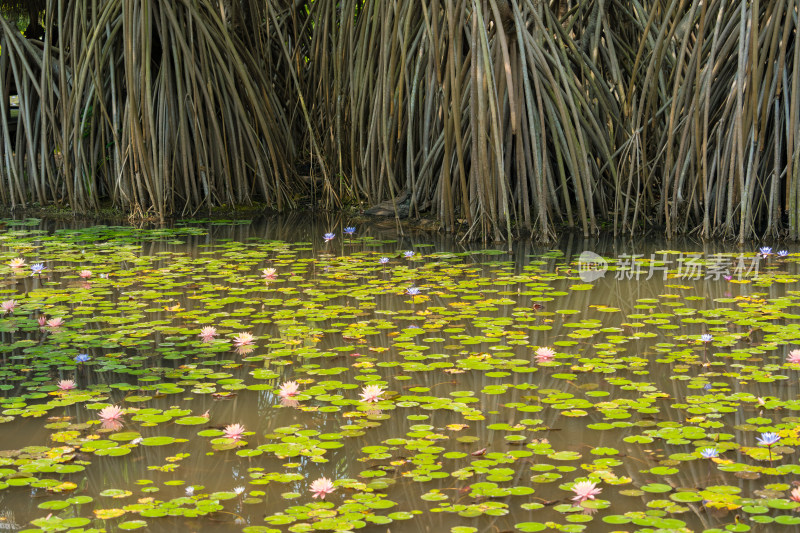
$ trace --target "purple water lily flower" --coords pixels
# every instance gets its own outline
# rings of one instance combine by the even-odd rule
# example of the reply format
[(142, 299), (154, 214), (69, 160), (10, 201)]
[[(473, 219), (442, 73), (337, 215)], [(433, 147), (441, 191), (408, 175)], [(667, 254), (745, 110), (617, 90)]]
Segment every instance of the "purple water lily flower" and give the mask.
[(335, 237), (335, 233), (332, 233), (328, 232), (330, 233), (325, 233), (323, 237), (326, 243), (334, 239)]
[(700, 453), (703, 458), (709, 459), (718, 457), (719, 454), (717, 449), (713, 448), (705, 448), (701, 450), (700, 449)]
[(346, 235), (351, 236), (352, 236), (355, 234), (356, 230), (356, 228), (354, 227), (345, 227), (343, 231)]
[(379, 259), (379, 263), (382, 265), (384, 265), (388, 263), (389, 262), (389, 258), (387, 257), (382, 257)]
[(759, 253), (763, 256), (766, 257), (772, 254), (772, 248), (770, 247), (764, 246), (759, 249)]
[(412, 297), (417, 295), (420, 294), (420, 289), (416, 287), (409, 287), (406, 292), (407, 292), (407, 294), (412, 296)]
[(83, 363), (88, 361), (91, 359), (89, 355), (84, 353), (76, 355), (74, 359), (74, 360), (79, 363)]
[(761, 434), (761, 437), (756, 439), (759, 443), (761, 445), (765, 446), (770, 447), (779, 441), (781, 438), (779, 435), (773, 432), (766, 432)]
[(32, 274), (36, 275), (41, 273), (46, 268), (44, 264), (42, 263), (36, 263), (31, 266), (31, 268)]
[(789, 252), (786, 250), (779, 250), (777, 253), (778, 257), (785, 257), (789, 255)]
[(415, 252), (410, 250), (404, 252), (404, 257), (409, 259), (413, 257), (415, 254)]
[(713, 335), (712, 335), (708, 333), (704, 333), (706, 334), (702, 334), (700, 338), (701, 342), (706, 343), (713, 341)]

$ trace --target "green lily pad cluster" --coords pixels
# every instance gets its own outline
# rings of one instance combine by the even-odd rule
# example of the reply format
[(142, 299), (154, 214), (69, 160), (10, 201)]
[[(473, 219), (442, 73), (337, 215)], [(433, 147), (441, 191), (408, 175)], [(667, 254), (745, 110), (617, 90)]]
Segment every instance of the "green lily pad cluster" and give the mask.
[[(46, 232), (37, 220), (9, 221), (0, 237), (0, 358), (0, 423), (4, 430), (0, 461), (0, 499), (14, 514), (0, 519), (22, 531), (168, 530), (174, 518), (247, 532), (352, 531), (369, 527), (418, 528), (423, 524), (455, 533), (491, 530), (546, 531), (744, 531), (800, 524), (800, 470), (795, 448), (800, 444), (800, 405), (794, 385), (800, 372), (799, 273), (796, 256), (707, 254), (659, 250), (649, 257), (608, 258), (607, 275), (587, 282), (576, 259), (560, 250), (543, 250), (520, 259), (498, 250), (443, 251), (419, 244), (411, 255), (394, 241), (361, 236), (293, 242), (261, 237), (229, 238), (245, 224), (192, 221), (167, 230), (103, 226)], [(715, 276), (720, 257), (760, 268), (737, 271), (728, 278)], [(651, 269), (653, 280), (636, 279)]]

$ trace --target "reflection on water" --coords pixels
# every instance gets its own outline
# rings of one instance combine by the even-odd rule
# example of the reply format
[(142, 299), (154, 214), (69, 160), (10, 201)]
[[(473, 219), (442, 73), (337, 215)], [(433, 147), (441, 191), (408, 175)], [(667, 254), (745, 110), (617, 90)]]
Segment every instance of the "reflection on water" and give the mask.
[[(740, 283), (734, 270), (740, 253), (715, 243), (589, 240), (568, 235), (557, 245), (515, 242), (512, 254), (435, 234), (398, 235), (393, 224), (359, 224), (355, 239), (342, 235), (346, 220), (285, 216), (244, 223), (190, 223), (197, 233), (110, 245), (90, 238), (60, 245), (58, 237), (79, 226), (45, 220), (38, 239), (4, 242), (7, 256), (47, 262), (43, 275), (7, 275), (2, 290), (28, 306), (4, 319), (0, 337), (3, 347), (5, 411), (2, 444), (6, 481), (18, 477), (21, 463), (37, 461), (43, 451), (25, 447), (75, 446), (73, 463), (86, 466), (84, 471), (57, 475), (29, 467), (34, 476), (74, 482), (75, 489), (62, 492), (29, 484), (0, 490), (0, 528), (15, 530), (48, 515), (92, 518), (92, 527), (115, 528), (120, 521), (140, 519), (136, 505), (220, 493), (222, 510), (203, 517), (146, 517), (147, 531), (237, 531), (249, 525), (287, 530), (292, 522), (275, 519), (291, 506), (310, 505), (309, 482), (321, 477), (368, 484), (339, 488), (324, 501), (337, 505), (364, 492), (384, 495), (395, 504), (374, 514), (412, 513), (366, 525), (364, 531), (448, 531), (455, 526), (505, 532), (524, 522), (585, 525), (588, 532), (635, 528), (603, 522), (602, 517), (641, 513), (640, 528), (652, 517), (680, 520), (693, 531), (733, 523), (735, 511), (671, 497), (677, 491), (727, 485), (749, 499), (768, 489), (772, 498), (786, 499), (787, 490), (766, 485), (792, 482), (790, 473), (738, 475), (709, 460), (687, 460), (699, 444), (720, 447), (727, 461), (765, 465), (734, 444), (754, 446), (754, 430), (788, 420), (800, 406), (769, 402), (797, 399), (796, 375), (781, 366), (788, 350), (779, 332), (766, 331), (747, 309), (794, 296), (795, 281), (768, 284)], [(96, 392), (91, 399), (37, 413), (10, 404), (23, 398), (25, 407), (47, 402), (56, 394), (35, 392), (59, 379), (74, 379), (79, 390)], [(611, 503), (569, 512), (570, 482), (598, 473), (599, 499)], [(66, 364), (44, 371), (27, 362), (49, 350), (85, 352), (92, 364)], [(585, 289), (577, 259), (587, 250), (605, 258), (611, 268)], [(213, 445), (220, 435), (197, 435), (239, 422), (250, 432), (242, 446)], [(757, 263), (763, 274), (800, 275), (796, 262), (770, 256)], [(122, 423), (97, 424), (92, 404), (119, 404), (128, 410)], [(384, 382), (388, 399), (373, 405), (357, 402), (362, 384)], [(77, 446), (65, 430), (130, 451), (118, 456), (98, 455), (87, 440)], [(319, 387), (312, 397), (280, 398), (276, 389), (285, 380), (299, 380), (301, 391)], [(257, 341), (235, 353), (226, 342), (242, 330), (252, 333)], [(64, 315), (64, 332), (38, 326), (38, 314)], [(90, 495), (94, 501), (59, 510), (46, 502)], [(536, 365), (533, 353), (538, 346), (556, 347), (556, 360)], [(93, 511), (127, 507), (123, 519), (100, 520)], [(226, 333), (204, 344), (197, 332), (210, 324)], [(45, 301), (47, 290), (70, 296), (34, 309), (30, 302)], [(662, 264), (641, 261), (653, 258), (685, 271), (666, 280)], [(703, 345), (695, 338), (712, 330), (724, 345)], [(208, 423), (181, 425), (176, 419), (208, 413)], [(711, 257), (725, 252), (725, 272), (710, 269)], [(104, 270), (110, 278), (77, 276), (81, 268)], [(109, 488), (132, 492), (119, 498), (100, 495)], [(262, 268), (277, 268), (277, 280), (261, 278)], [(150, 437), (175, 438), (167, 445), (148, 445)], [(185, 413), (157, 421), (157, 414), (171, 411)], [(141, 441), (116, 436), (134, 430)], [(535, 489), (502, 494), (502, 487)], [(748, 250), (745, 262), (750, 270), (756, 259)], [(406, 294), (408, 287), (420, 287), (420, 297)], [(767, 379), (768, 375), (788, 374), (792, 379)], [(335, 240), (324, 242), (325, 232), (336, 232)], [(72, 260), (56, 252), (71, 249)], [(742, 309), (742, 316), (718, 311)], [(778, 316), (770, 324), (790, 324)], [(685, 427), (704, 432), (700, 439)], [(641, 273), (625, 269), (639, 263)], [(658, 493), (656, 483), (672, 488)]]

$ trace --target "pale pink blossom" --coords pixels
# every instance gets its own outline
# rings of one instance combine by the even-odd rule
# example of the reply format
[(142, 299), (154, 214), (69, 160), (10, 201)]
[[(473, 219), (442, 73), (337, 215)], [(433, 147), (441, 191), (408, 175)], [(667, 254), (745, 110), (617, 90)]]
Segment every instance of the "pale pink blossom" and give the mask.
[(63, 325), (64, 324), (64, 320), (60, 317), (56, 317), (52, 319), (46, 321), (47, 326), (53, 328), (57, 328)]
[(539, 363), (552, 361), (555, 355), (555, 351), (548, 347), (539, 347), (535, 353), (536, 357), (536, 361)]
[(362, 388), (362, 393), (360, 394), (362, 402), (376, 402), (380, 400), (380, 396), (385, 392), (379, 385), (368, 385)]
[(787, 357), (787, 362), (789, 363), (796, 364), (800, 364), (800, 349), (795, 349), (791, 351), (790, 351)]
[(92, 272), (89, 270), (84, 269), (79, 272), (79, 276), (82, 278), (87, 279), (91, 277), (92, 276)]
[(4, 302), (0, 303), (0, 307), (6, 314), (13, 313), (13, 311), (18, 304), (15, 300), (11, 299), (13, 300), (2, 301)]
[(596, 487), (596, 482), (582, 481), (574, 484), (572, 490), (576, 495), (571, 499), (579, 504), (590, 499), (595, 499), (595, 496), (600, 493), (602, 489)]
[(105, 421), (114, 420), (119, 420), (124, 413), (123, 409), (122, 409), (115, 405), (104, 407), (99, 413), (99, 417)]
[(280, 389), (279, 396), (282, 398), (286, 398), (294, 396), (299, 393), (299, 385), (294, 381), (287, 381), (280, 385)]
[(47, 322), (47, 319), (46, 315), (39, 315), (37, 319), (37, 321), (40, 327), (44, 327), (45, 326)]
[(66, 391), (71, 390), (76, 388), (76, 383), (72, 380), (60, 380), (58, 384), (58, 388), (63, 391)]
[(251, 333), (243, 332), (236, 335), (233, 342), (235, 346), (239, 347), (248, 345), (252, 345), (255, 339), (255, 337)]
[(230, 439), (237, 440), (241, 440), (242, 436), (245, 431), (245, 427), (237, 423), (238, 424), (232, 424), (225, 427), (225, 437)]
[(794, 501), (796, 502), (800, 502), (800, 487), (795, 487), (791, 492), (790, 498)]
[(262, 275), (265, 279), (270, 280), (274, 279), (276, 278), (277, 272), (275, 268), (266, 268), (262, 270)]
[(210, 413), (209, 410), (207, 410), (201, 415), (200, 416), (207, 419), (211, 418), (210, 417)]
[(218, 335), (216, 328), (212, 326), (206, 326), (201, 329), (199, 336), (203, 342), (210, 342), (214, 340), (214, 337)]
[(332, 493), (335, 489), (332, 480), (325, 477), (322, 477), (312, 482), (310, 487), (310, 491), (314, 493), (312, 497), (315, 498), (325, 499), (326, 495)]
[(13, 259), (9, 262), (9, 264), (12, 269), (18, 269), (23, 267), (27, 264), (26, 263), (24, 259), (20, 257)]

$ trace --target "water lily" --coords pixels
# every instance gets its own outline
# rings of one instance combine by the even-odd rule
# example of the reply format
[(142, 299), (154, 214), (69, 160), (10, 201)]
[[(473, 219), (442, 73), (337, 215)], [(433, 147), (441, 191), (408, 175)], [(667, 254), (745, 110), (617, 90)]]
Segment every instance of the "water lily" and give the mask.
[(779, 250), (777, 253), (778, 257), (785, 257), (789, 255), (789, 252), (786, 250)]
[(241, 439), (243, 434), (245, 431), (245, 427), (237, 423), (238, 424), (232, 424), (225, 427), (224, 432), (225, 432), (224, 436), (230, 439), (237, 440)]
[(64, 322), (63, 318), (59, 317), (55, 317), (46, 321), (47, 326), (51, 328), (58, 328), (64, 325), (65, 322)]
[(764, 257), (766, 257), (772, 254), (772, 248), (770, 247), (764, 246), (759, 249), (759, 253)]
[(277, 270), (274, 268), (264, 268), (262, 271), (262, 275), (265, 279), (270, 280), (275, 278), (277, 274)]
[(9, 266), (13, 269), (18, 269), (23, 267), (27, 264), (26, 263), (24, 259), (20, 257), (13, 259), (9, 262)]
[(765, 446), (770, 447), (779, 441), (781, 438), (779, 435), (773, 432), (766, 432), (761, 434), (761, 437), (756, 439), (759, 443), (761, 445)]
[(83, 363), (88, 361), (92, 358), (87, 354), (77, 354), (79, 355), (75, 356), (74, 360), (79, 363)]
[(387, 257), (382, 257), (378, 260), (381, 265), (385, 265), (389, 262), (389, 258)]
[(360, 395), (363, 402), (376, 402), (380, 400), (380, 396), (385, 392), (380, 385), (368, 385), (363, 387), (362, 391)]
[(294, 381), (287, 381), (280, 385), (279, 398), (288, 398), (297, 395), (299, 392), (299, 385)]
[(790, 494), (791, 501), (792, 500), (796, 502), (800, 502), (800, 487), (796, 487), (794, 488), (793, 488)]
[(65, 391), (72, 390), (76, 388), (76, 384), (75, 381), (71, 380), (60, 380), (57, 385), (58, 387), (61, 391)]
[(405, 251), (404, 253), (404, 257), (409, 259), (413, 257), (415, 254), (415, 252), (413, 251)]
[(704, 343), (708, 343), (713, 341), (713, 335), (712, 335), (708, 333), (705, 333), (700, 336), (700, 341)]
[(787, 356), (787, 362), (790, 363), (796, 364), (800, 364), (800, 349), (795, 349), (791, 351), (790, 351), (788, 355)]
[(245, 491), (246, 490), (244, 486), (238, 486), (234, 488), (233, 491), (235, 494), (240, 495), (244, 493)]
[(42, 263), (36, 263), (31, 266), (31, 268), (32, 274), (36, 275), (41, 274), (42, 271), (46, 268), (44, 264)]
[(325, 499), (326, 495), (332, 493), (335, 489), (332, 481), (325, 477), (321, 477), (311, 483), (310, 487), (310, 491), (314, 493), (311, 497), (316, 498)]
[(195, 487), (193, 486), (188, 486), (185, 488), (185, 492), (186, 496), (191, 496), (193, 495), (195, 491)]
[(345, 227), (343, 231), (345, 234), (351, 237), (355, 234), (356, 230), (356, 228), (354, 227)]
[(577, 495), (571, 499), (579, 504), (589, 499), (595, 499), (595, 496), (603, 490), (596, 487), (596, 482), (582, 481), (574, 484), (571, 490)]
[(233, 342), (234, 346), (239, 347), (250, 345), (252, 345), (255, 339), (255, 338), (251, 333), (245, 332), (241, 332), (235, 336)]
[(413, 297), (420, 294), (420, 289), (412, 286), (413, 287), (409, 287), (406, 291), (407, 294)]
[(200, 331), (199, 335), (202, 341), (208, 343), (206, 342), (211, 342), (215, 339), (213, 338), (218, 335), (216, 328), (212, 326), (204, 326)]
[(325, 233), (323, 237), (326, 243), (334, 239), (335, 237), (335, 233), (332, 233), (328, 232), (330, 233)]
[(700, 453), (703, 458), (709, 459), (718, 457), (718, 450), (714, 448), (705, 448), (701, 450), (700, 449)]
[(548, 347), (539, 347), (535, 353), (536, 357), (536, 361), (539, 363), (552, 361), (555, 355), (555, 351)]
[(37, 323), (38, 323), (40, 327), (44, 327), (47, 323), (47, 319), (48, 320), (46, 315), (39, 315), (37, 319)]
[(15, 300), (11, 300), (3, 301), (0, 305), (5, 314), (9, 314), (13, 313), (13, 311), (18, 304)]
[(87, 279), (91, 277), (92, 276), (92, 272), (89, 270), (84, 270), (86, 269), (79, 271), (79, 276), (84, 279)]
[(99, 415), (100, 419), (105, 421), (114, 420), (119, 420), (125, 411), (116, 405), (112, 405), (104, 408), (100, 410)]

